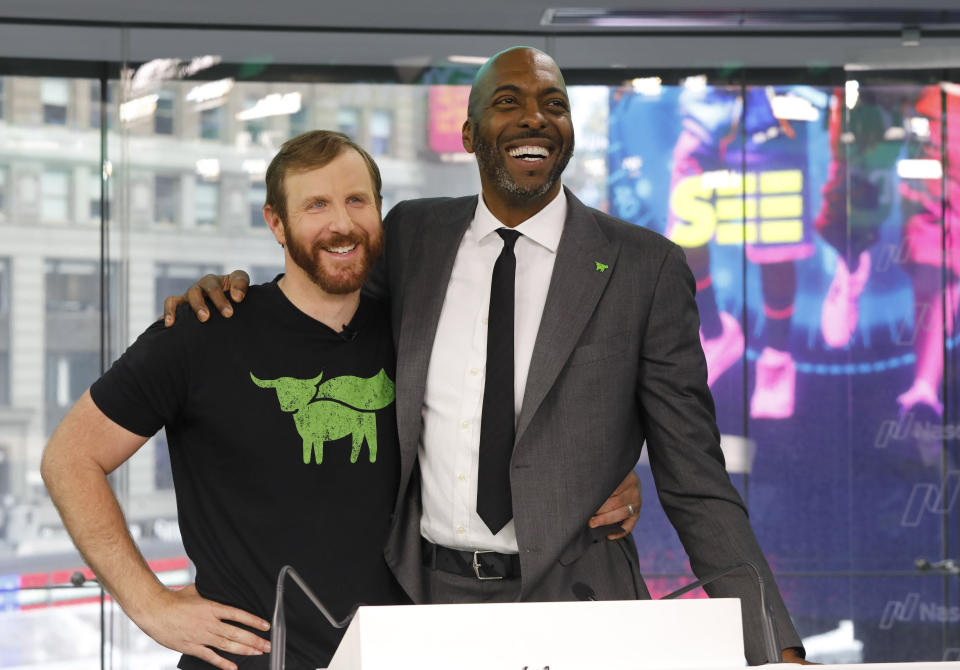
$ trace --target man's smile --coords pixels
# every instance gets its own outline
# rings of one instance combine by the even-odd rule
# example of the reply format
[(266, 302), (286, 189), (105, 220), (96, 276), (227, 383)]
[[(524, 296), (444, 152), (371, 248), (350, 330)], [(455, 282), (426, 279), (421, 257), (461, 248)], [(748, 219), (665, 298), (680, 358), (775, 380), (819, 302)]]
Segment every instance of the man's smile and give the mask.
[(358, 247), (357, 243), (348, 246), (328, 247), (327, 246), (321, 247), (326, 251), (335, 254), (339, 256), (345, 256), (350, 254)]
[(507, 154), (513, 158), (517, 158), (525, 162), (539, 162), (545, 159), (549, 156), (550, 152), (547, 148), (533, 145), (526, 145), (509, 149)]

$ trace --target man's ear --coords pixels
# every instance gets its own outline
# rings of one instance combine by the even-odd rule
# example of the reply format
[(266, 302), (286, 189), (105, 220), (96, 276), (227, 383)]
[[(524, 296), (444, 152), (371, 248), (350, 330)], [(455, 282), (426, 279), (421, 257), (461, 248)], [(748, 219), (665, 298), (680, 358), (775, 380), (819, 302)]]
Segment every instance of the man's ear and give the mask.
[(474, 153), (473, 142), (473, 125), (469, 119), (464, 122), (462, 129), (462, 144), (465, 150), (469, 153)]
[(281, 246), (285, 246), (285, 231), (280, 217), (274, 212), (269, 204), (263, 206), (263, 213), (264, 219), (274, 236), (276, 240)]

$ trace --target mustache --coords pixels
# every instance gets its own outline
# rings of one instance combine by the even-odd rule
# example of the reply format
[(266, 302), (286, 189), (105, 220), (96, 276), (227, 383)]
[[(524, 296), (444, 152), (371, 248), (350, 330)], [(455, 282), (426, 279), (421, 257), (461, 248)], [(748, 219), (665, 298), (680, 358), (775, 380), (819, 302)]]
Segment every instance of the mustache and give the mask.
[(529, 139), (545, 139), (554, 142), (556, 141), (546, 133), (540, 130), (534, 129), (531, 129), (514, 134), (509, 137), (505, 137), (501, 140), (501, 144), (504, 144), (518, 140)]
[(346, 234), (335, 233), (327, 237), (317, 240), (313, 245), (316, 250), (323, 248), (338, 247), (344, 247), (354, 245), (365, 245), (368, 241), (368, 236), (359, 234), (360, 233)]

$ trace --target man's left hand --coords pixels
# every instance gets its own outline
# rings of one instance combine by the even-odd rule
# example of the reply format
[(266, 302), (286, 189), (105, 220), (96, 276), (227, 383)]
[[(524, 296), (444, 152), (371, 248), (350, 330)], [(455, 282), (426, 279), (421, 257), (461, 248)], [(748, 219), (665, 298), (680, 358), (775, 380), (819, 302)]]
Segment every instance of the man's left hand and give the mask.
[(806, 665), (818, 665), (818, 664), (807, 661), (798, 654), (795, 648), (789, 648), (781, 650), (782, 662)]
[(636, 474), (632, 470), (589, 521), (589, 526), (593, 528), (619, 523), (624, 532), (607, 534), (607, 540), (616, 540), (627, 536), (633, 529), (639, 516), (640, 509), (642, 505), (640, 482)]

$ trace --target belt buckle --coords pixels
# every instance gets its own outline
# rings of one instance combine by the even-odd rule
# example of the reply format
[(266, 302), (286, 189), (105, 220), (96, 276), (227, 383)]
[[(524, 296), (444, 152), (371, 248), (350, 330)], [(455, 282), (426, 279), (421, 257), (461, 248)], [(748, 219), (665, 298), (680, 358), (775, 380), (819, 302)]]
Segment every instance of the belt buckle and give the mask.
[(482, 576), (480, 573), (481, 566), (478, 560), (478, 555), (488, 553), (497, 553), (492, 550), (475, 550), (473, 553), (473, 561), (472, 565), (476, 578), (481, 581), (494, 580), (502, 580), (503, 576)]

